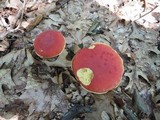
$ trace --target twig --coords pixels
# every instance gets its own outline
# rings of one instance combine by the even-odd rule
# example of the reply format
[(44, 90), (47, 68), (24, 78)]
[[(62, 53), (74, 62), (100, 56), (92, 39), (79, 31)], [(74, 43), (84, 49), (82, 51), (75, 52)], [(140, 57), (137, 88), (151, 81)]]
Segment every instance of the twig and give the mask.
[(143, 12), (145, 12), (147, 7), (147, 0), (143, 0), (144, 4), (144, 8)]
[(153, 9), (141, 16), (134, 21), (136, 21), (144, 17), (149, 14), (157, 8), (159, 6), (155, 6)]
[(24, 4), (23, 5), (21, 14), (20, 19), (20, 23), (18, 25), (15, 29), (16, 30), (18, 30), (20, 27), (21, 26), (24, 14), (27, 2), (28, 2), (28, 0), (24, 0)]

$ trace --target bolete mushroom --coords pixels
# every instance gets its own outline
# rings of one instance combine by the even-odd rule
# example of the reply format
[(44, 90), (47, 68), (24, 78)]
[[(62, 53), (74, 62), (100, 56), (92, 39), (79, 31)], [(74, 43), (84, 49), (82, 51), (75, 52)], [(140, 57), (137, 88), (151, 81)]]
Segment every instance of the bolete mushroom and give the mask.
[(74, 74), (76, 78), (80, 83), (83, 88), (90, 92), (98, 94), (102, 94), (107, 92), (117, 87), (120, 83), (124, 70), (123, 61), (122, 59), (116, 51), (108, 45), (107, 45), (103, 43), (94, 43), (96, 44), (92, 44), (89, 48), (83, 48), (77, 52), (72, 61), (72, 69)]
[(58, 56), (60, 54), (61, 54), (65, 47), (65, 39), (61, 32), (54, 30), (49, 30), (45, 31), (39, 34), (36, 38), (34, 42), (34, 49), (37, 55), (42, 58), (50, 58)]

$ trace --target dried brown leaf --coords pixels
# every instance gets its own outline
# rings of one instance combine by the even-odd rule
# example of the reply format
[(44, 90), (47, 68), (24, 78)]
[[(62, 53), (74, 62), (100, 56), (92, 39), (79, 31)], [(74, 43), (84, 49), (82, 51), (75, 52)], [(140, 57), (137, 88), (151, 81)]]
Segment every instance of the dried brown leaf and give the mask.
[(96, 111), (94, 111), (91, 113), (87, 113), (85, 116), (85, 120), (90, 120), (88, 119), (95, 120), (100, 120), (102, 119), (101, 115), (102, 116), (104, 110), (107, 114), (111, 115), (112, 118), (115, 118), (114, 114), (113, 107), (111, 104), (112, 95), (111, 94), (107, 94), (105, 95), (96, 95), (94, 96), (95, 100), (95, 102), (93, 106), (95, 109), (96, 107)]
[(28, 108), (29, 114), (30, 115), (31, 115), (36, 112), (40, 113), (41, 112), (48, 113), (53, 110), (55, 110), (65, 112), (67, 111), (68, 103), (65, 99), (65, 95), (64, 94), (57, 85), (53, 84), (52, 85), (47, 82), (41, 83), (37, 81), (30, 76), (27, 81), (26, 91), (20, 96), (20, 99), (24, 101), (26, 105), (29, 105), (29, 110)]

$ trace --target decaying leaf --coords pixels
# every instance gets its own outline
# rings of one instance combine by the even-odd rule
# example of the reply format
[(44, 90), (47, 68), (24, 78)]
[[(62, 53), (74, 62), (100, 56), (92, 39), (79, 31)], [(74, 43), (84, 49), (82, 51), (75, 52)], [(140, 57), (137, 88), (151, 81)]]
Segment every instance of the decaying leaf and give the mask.
[(135, 113), (132, 112), (134, 111), (132, 111), (128, 108), (125, 106), (124, 109), (124, 111), (126, 115), (129, 120), (138, 120), (137, 115), (136, 117)]
[(140, 32), (138, 28), (137, 30), (136, 24), (133, 22), (132, 24), (133, 28), (133, 32), (131, 33), (130, 38), (133, 38), (144, 41), (145, 40), (144, 36), (141, 31)]
[(93, 112), (94, 109), (89, 106), (75, 105), (74, 107), (70, 108), (68, 112), (64, 114), (64, 117), (63, 115), (62, 120), (70, 120), (74, 118), (78, 115), (84, 113), (88, 113)]
[[(10, 88), (8, 85), (6, 85), (10, 83), (11, 83), (12, 87), (17, 88), (16, 90), (18, 93), (18, 91), (23, 89), (25, 87), (26, 81), (25, 82), (26, 78), (24, 77), (25, 73), (26, 72), (24, 72), (26, 68), (33, 64), (33, 59), (29, 51), (24, 49), (20, 50), (11, 52), (8, 54), (0, 58), (1, 62), (0, 63), (0, 67), (4, 68), (2, 67), (4, 66), (6, 68), (11, 68), (9, 69), (1, 69), (4, 70), (8, 70), (6, 74), (5, 73), (4, 78), (6, 75), (6, 80), (2, 80), (0, 83), (2, 86), (3, 84), (8, 86)], [(11, 76), (11, 69), (12, 71), (12, 79)], [(0, 72), (2, 75), (3, 73), (3, 71)], [(4, 82), (5, 81), (7, 84), (6, 84)], [(2, 95), (2, 90), (1, 93)], [(7, 99), (6, 102), (8, 101)], [(9, 82), (9, 83), (8, 83), (6, 82)]]
[(24, 66), (27, 67), (33, 64), (34, 60), (33, 62), (33, 58), (30, 52), (29, 51), (28, 49), (26, 52), (26, 60), (24, 62)]
[(102, 120), (110, 120), (110, 118), (108, 114), (104, 111), (103, 111), (101, 115)]
[(0, 67), (4, 64), (8, 65), (12, 60), (15, 61), (17, 57), (20, 53), (22, 51), (13, 51), (4, 56), (0, 58), (1, 63), (0, 61)]
[(12, 82), (11, 74), (11, 70), (9, 69), (0, 69), (0, 97), (1, 95), (0, 103), (0, 107), (2, 107), (2, 108), (7, 104), (9, 103), (7, 96), (5, 96), (3, 92), (4, 92), (2, 88), (3, 85), (7, 86), (9, 90), (13, 89), (13, 88), (15, 85), (13, 81)]
[(160, 89), (160, 80), (157, 80), (156, 83), (156, 90), (159, 91)]
[(138, 120), (138, 118), (134, 112), (130, 110), (129, 105), (128, 107), (127, 103), (124, 103), (126, 102), (122, 100), (124, 99), (117, 97), (115, 97), (114, 100), (117, 105), (122, 109), (124, 110), (124, 113), (126, 117), (130, 120)]
[(137, 84), (137, 82), (135, 81), (139, 80), (139, 77), (141, 77), (148, 83), (150, 83), (146, 73), (145, 73), (141, 70), (137, 68), (133, 67), (131, 67), (131, 72), (127, 72), (123, 75), (129, 78), (129, 82), (125, 89), (128, 90), (126, 89), (131, 89), (132, 88), (134, 83)]
[(153, 112), (154, 112), (155, 119), (158, 120), (159, 120), (160, 116), (160, 108), (158, 107), (159, 108), (155, 108)]
[(58, 14), (50, 14), (48, 17), (53, 21), (57, 23), (57, 24), (61, 24), (64, 23), (64, 22), (60, 15)]
[(25, 91), (20, 97), (21, 100), (24, 100), (25, 104), (30, 106), (29, 107), (28, 112), (29, 110), (29, 115), (31, 115), (35, 112), (43, 112), (48, 113), (53, 110), (60, 111), (62, 111), (64, 114), (67, 110), (68, 104), (68, 101), (65, 100), (65, 98), (64, 94), (57, 85), (53, 84), (49, 84), (49, 82), (48, 81), (41, 83), (40, 81), (36, 81), (36, 80), (31, 77), (33, 76), (29, 76), (27, 80), (26, 90)]
[(31, 65), (32, 63), (33, 65), (33, 59), (29, 51), (28, 52), (28, 49), (26, 53), (25, 49), (20, 49), (22, 50), (13, 51), (2, 57), (0, 59), (1, 63), (0, 61), (0, 67), (3, 65), (12, 65), (13, 66), (16, 61), (17, 65), (16, 63), (17, 68), (21, 68), (23, 65), (22, 64), (24, 61), (24, 66), (26, 67)]
[(94, 111), (91, 113), (86, 114), (85, 116), (85, 120), (89, 120), (90, 119), (95, 120), (99, 120), (103, 119), (101, 117), (103, 111), (107, 112), (110, 116), (111, 114), (111, 117), (115, 118), (114, 114), (113, 107), (110, 102), (112, 101), (110, 101), (112, 97), (112, 95), (110, 94), (106, 94), (108, 95), (96, 95), (94, 96), (95, 100), (95, 103), (93, 105), (94, 108), (96, 108), (96, 111)]
[(89, 35), (94, 35), (99, 34), (103, 31), (100, 30), (100, 21), (99, 23), (96, 19), (92, 24), (92, 25), (89, 29), (87, 33)]
[(149, 103), (146, 103), (146, 100), (143, 99), (139, 93), (137, 89), (135, 89), (134, 94), (135, 106), (142, 112), (147, 114), (148, 116), (151, 112), (150, 108)]

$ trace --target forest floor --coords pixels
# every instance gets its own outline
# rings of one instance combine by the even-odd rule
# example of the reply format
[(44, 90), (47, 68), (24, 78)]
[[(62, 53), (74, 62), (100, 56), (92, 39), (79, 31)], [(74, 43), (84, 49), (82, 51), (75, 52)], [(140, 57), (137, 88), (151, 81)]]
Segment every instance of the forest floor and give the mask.
[[(160, 0), (1, 0), (0, 3), (0, 120), (86, 120), (160, 120)], [(114, 48), (119, 53), (123, 60), (125, 69), (121, 83), (116, 89), (112, 90), (105, 94), (101, 95), (97, 95), (84, 90), (75, 79), (71, 69), (71, 61), (76, 52), (83, 47), (87, 47), (91, 44), (97, 42), (102, 42), (107, 44)], [(66, 40), (66, 47), (62, 54), (55, 58), (51, 59), (40, 59), (35, 53), (33, 43), (38, 34), (49, 29), (54, 29), (62, 32)]]

